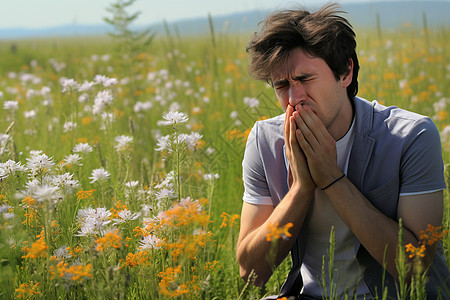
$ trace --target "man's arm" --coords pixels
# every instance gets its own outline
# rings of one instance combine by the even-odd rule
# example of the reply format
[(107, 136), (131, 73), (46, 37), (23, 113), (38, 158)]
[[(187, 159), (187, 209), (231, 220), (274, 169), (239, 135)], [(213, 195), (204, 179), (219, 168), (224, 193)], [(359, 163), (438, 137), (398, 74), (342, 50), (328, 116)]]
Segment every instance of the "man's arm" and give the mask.
[[(397, 256), (399, 224), (386, 216), (373, 206), (356, 188), (348, 179), (343, 179), (330, 187), (325, 191), (335, 210), (366, 249), (380, 264), (386, 263), (387, 271), (396, 278), (398, 278), (398, 274), (395, 261)], [(425, 230), (428, 224), (435, 226), (440, 226), (442, 221), (443, 199), (442, 191), (419, 195), (405, 196), (400, 197), (398, 207), (398, 218), (402, 218), (402, 227), (404, 245), (411, 243), (414, 247), (419, 247), (419, 241), (420, 231)], [(424, 258), (424, 267), (427, 268), (432, 262), (436, 248), (433, 246), (428, 246)], [(412, 268), (408, 277), (412, 275)]]

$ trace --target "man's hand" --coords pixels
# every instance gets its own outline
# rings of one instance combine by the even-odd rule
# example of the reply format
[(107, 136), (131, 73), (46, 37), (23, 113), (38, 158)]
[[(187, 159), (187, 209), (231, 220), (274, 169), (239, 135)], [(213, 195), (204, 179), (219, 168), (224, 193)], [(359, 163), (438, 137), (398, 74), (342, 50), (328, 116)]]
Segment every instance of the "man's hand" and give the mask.
[(305, 156), (298, 142), (296, 135), (297, 126), (293, 118), (294, 108), (290, 105), (288, 105), (286, 110), (284, 126), (284, 135), (286, 147), (286, 155), (289, 162), (289, 188), (295, 188), (304, 189), (305, 191), (312, 192), (315, 190), (316, 186), (311, 176)]
[(326, 186), (342, 175), (342, 173), (337, 164), (337, 156), (336, 143), (332, 136), (329, 133), (324, 124), (309, 107), (305, 105), (306, 106), (298, 106), (298, 111), (293, 112), (292, 115), (297, 128), (295, 136), (306, 158), (309, 170), (310, 173), (315, 184), (321, 188)]

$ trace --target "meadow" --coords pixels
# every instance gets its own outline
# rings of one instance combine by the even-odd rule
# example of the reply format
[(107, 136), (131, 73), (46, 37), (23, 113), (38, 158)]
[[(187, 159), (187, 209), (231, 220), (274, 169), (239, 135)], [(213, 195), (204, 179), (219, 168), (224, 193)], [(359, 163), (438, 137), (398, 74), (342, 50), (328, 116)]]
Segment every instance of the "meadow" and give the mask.
[[(156, 37), (149, 47), (131, 54), (118, 50), (114, 41), (106, 37), (42, 39), (0, 42), (0, 180), (0, 299), (258, 299), (267, 294), (276, 294), (289, 270), (289, 260), (282, 264), (264, 288), (256, 288), (240, 280), (235, 254), (242, 197), (241, 164), (246, 138), (255, 121), (283, 113), (267, 83), (254, 81), (248, 77), (245, 47), (250, 35), (218, 34), (184, 37), (169, 33)], [(450, 28), (417, 28), (406, 25), (393, 31), (357, 30), (358, 52), (361, 67), (359, 96), (371, 100), (376, 99), (386, 105), (396, 105), (431, 117), (440, 131), (448, 186), (450, 155)], [(450, 228), (448, 189), (445, 193), (444, 230)], [(445, 235), (443, 242), (447, 257), (450, 239)], [(280, 232), (274, 231), (272, 238), (279, 238)]]

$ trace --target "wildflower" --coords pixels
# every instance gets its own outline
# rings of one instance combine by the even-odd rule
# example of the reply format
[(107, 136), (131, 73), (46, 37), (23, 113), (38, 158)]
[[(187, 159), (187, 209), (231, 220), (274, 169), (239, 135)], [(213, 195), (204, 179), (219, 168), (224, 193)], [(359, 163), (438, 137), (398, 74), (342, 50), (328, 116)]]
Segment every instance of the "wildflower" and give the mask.
[(87, 143), (80, 143), (76, 145), (75, 145), (73, 149), (73, 152), (77, 153), (81, 153), (85, 154), (93, 151), (92, 147)]
[(204, 174), (203, 177), (204, 180), (210, 180), (217, 179), (221, 176), (219, 174), (215, 173), (210, 173), (208, 174)]
[(37, 289), (39, 285), (39, 282), (38, 282), (34, 284), (34, 281), (30, 281), (30, 283), (24, 283), (20, 284), (19, 288), (15, 289), (15, 293), (16, 291), (18, 293), (17, 298), (27, 298), (32, 296), (33, 295), (37, 295), (41, 293), (37, 290)]
[(60, 200), (62, 200), (62, 196), (57, 186), (47, 185), (48, 184), (44, 184), (39, 186), (32, 192), (32, 197), (38, 201), (39, 202), (46, 202), (55, 203)]
[(138, 112), (150, 110), (153, 106), (153, 103), (150, 101), (143, 102), (137, 101), (134, 106), (133, 108), (134, 112), (138, 113)]
[(70, 194), (73, 190), (79, 187), (79, 181), (75, 179), (73, 179), (73, 174), (68, 173), (64, 173), (66, 174), (57, 175), (53, 178), (52, 183), (55, 186), (64, 191), (65, 191), (66, 194)]
[(7, 100), (9, 101), (5, 101), (3, 105), (4, 110), (15, 111), (19, 109), (19, 105), (18, 101), (12, 100)]
[(53, 256), (56, 260), (60, 260), (65, 259), (73, 257), (72, 256), (69, 251), (68, 248), (70, 247), (62, 246), (59, 248), (54, 250), (53, 252)]
[(99, 114), (99, 113), (103, 112), (104, 108), (108, 105), (112, 103), (113, 98), (110, 92), (111, 91), (105, 90), (97, 93), (97, 95), (94, 101), (94, 104), (92, 108), (92, 112), (95, 114)]
[(80, 166), (84, 165), (80, 163), (81, 157), (80, 158), (79, 154), (75, 153), (76, 154), (71, 154), (65, 157), (63, 161), (65, 165), (72, 166)]
[(78, 191), (77, 194), (77, 200), (85, 199), (91, 197), (89, 196), (93, 196), (92, 195), (95, 190), (96, 189), (92, 189), (92, 190), (85, 191), (81, 190), (83, 191)]
[(74, 79), (68, 79), (63, 77), (63, 78), (60, 79), (60, 83), (62, 87), (62, 91), (63, 93), (68, 91), (72, 89), (72, 88), (76, 88), (78, 84)]
[(157, 124), (162, 125), (174, 125), (187, 122), (188, 120), (188, 118), (184, 113), (175, 111), (170, 111), (170, 112), (163, 116), (163, 119), (164, 117), (165, 121), (161, 121)]
[(20, 162), (16, 162), (12, 160), (9, 160), (4, 163), (0, 163), (0, 180), (4, 180), (6, 178), (11, 175), (13, 175), (18, 172), (24, 172), (26, 169), (26, 167), (21, 165), (21, 163)]
[(161, 247), (161, 242), (162, 242), (159, 238), (152, 234), (150, 234), (146, 236), (143, 236), (139, 242), (139, 249), (142, 250), (160, 249)]
[(47, 255), (46, 251), (48, 247), (44, 240), (45, 235), (44, 231), (40, 231), (42, 232), (37, 236), (38, 240), (36, 242), (32, 243), (31, 248), (28, 245), (22, 248), (22, 251), (28, 253), (25, 255), (21, 257), (23, 258), (30, 258), (34, 259), (40, 257), (46, 257)]
[(172, 151), (171, 148), (170, 134), (165, 136), (161, 136), (163, 137), (158, 138), (156, 151), (164, 151), (166, 150), (170, 152)]
[(223, 212), (220, 217), (223, 218), (222, 225), (221, 223), (220, 228), (228, 226), (231, 227), (233, 227), (235, 223), (235, 221), (239, 219), (240, 218), (238, 214), (234, 214), (231, 216), (228, 214), (224, 212)]
[[(52, 168), (55, 163), (53, 162), (52, 157), (49, 157), (45, 154), (38, 152), (30, 152), (31, 156), (31, 157), (26, 159), (27, 161), (27, 167), (31, 172), (33, 176), (40, 174), (45, 173)], [(35, 153), (39, 153), (40, 154), (35, 154)]]
[(111, 212), (107, 210), (103, 207), (95, 209), (90, 207), (86, 209), (79, 209), (77, 216), (80, 223), (80, 230), (76, 236), (86, 236), (94, 234), (100, 234), (104, 232), (105, 228), (111, 221)]
[(203, 136), (196, 132), (191, 132), (191, 134), (180, 134), (179, 137), (180, 140), (179, 143), (184, 142), (189, 150), (193, 151), (202, 137)]
[(130, 151), (132, 148), (133, 137), (122, 135), (120, 136), (118, 136), (115, 138), (116, 144), (114, 147), (115, 148), (117, 152), (121, 152)]
[(63, 132), (65, 133), (73, 130), (77, 127), (77, 123), (76, 123), (69, 121), (67, 122), (65, 122), (63, 126)]
[(172, 288), (174, 284), (177, 285), (177, 280), (178, 274), (182, 274), (181, 266), (177, 266), (174, 268), (168, 268), (163, 272), (161, 272), (157, 275), (162, 278), (159, 284), (160, 290), (163, 295), (170, 297), (175, 297), (180, 296), (184, 294), (188, 294), (189, 290), (185, 289), (188, 287), (184, 284), (177, 287), (179, 288)]
[(163, 188), (161, 189), (155, 193), (156, 200), (160, 201), (166, 199), (173, 199), (177, 197), (177, 196), (174, 190), (169, 188)]
[(91, 179), (91, 183), (98, 182), (96, 181), (101, 182), (105, 181), (110, 178), (110, 173), (103, 168), (97, 168), (99, 169), (94, 169), (92, 172), (92, 176), (88, 178)]
[(258, 107), (260, 103), (258, 99), (249, 97), (244, 97), (244, 99), (243, 100), (246, 105), (252, 108), (254, 108)]
[(94, 84), (95, 83), (91, 82), (85, 80), (83, 83), (78, 85), (78, 91), (81, 92), (85, 92), (91, 90)]
[(267, 227), (269, 231), (266, 235), (266, 239), (267, 241), (271, 241), (272, 239), (276, 240), (280, 238), (286, 239), (292, 236), (288, 231), (293, 225), (292, 223), (288, 223), (281, 227), (279, 227), (279, 223), (277, 222), (274, 224), (269, 223)]
[(442, 231), (442, 226), (435, 227), (429, 224), (428, 224), (427, 228), (424, 232), (423, 230), (418, 233), (420, 234), (419, 238), (423, 244), (432, 245), (439, 241), (440, 240), (442, 240), (444, 236), (448, 233), (448, 230)]
[(96, 250), (99, 251), (106, 250), (112, 248), (119, 248), (121, 245), (122, 236), (118, 235), (118, 231), (117, 229), (113, 232), (107, 232), (104, 236), (97, 239), (95, 241), (97, 244)]
[(133, 213), (127, 209), (125, 209), (118, 212), (118, 217), (120, 217), (112, 220), (116, 223), (114, 225), (125, 223), (129, 221), (135, 220), (139, 217), (139, 213)]
[(406, 245), (405, 244), (406, 249), (407, 250), (405, 251), (410, 253), (409, 258), (420, 257), (424, 258), (425, 254), (426, 247), (423, 243), (420, 247), (415, 247), (410, 243)]
[(124, 267), (124, 266), (135, 267), (139, 266), (140, 265), (148, 265), (150, 257), (148, 251), (140, 251), (135, 254), (131, 253), (128, 253), (127, 258), (126, 256), (125, 262), (120, 268), (120, 269)]
[(23, 114), (26, 119), (35, 119), (37, 114), (36, 115), (36, 111), (34, 110), (30, 110), (32, 111), (24, 111), (24, 113)]

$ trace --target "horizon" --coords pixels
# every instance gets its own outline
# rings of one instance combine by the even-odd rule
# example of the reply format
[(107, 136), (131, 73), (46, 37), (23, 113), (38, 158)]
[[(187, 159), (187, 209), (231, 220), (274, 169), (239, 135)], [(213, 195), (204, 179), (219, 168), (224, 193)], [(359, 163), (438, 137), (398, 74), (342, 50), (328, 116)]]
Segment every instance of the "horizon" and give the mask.
[[(0, 23), (0, 29), (4, 30), (13, 29), (44, 29), (68, 25), (101, 25), (106, 23), (102, 18), (112, 15), (105, 9), (115, 1), (107, 0), (86, 0), (70, 1), (68, 5), (65, 1), (51, 0), (14, 0), (2, 5)], [(153, 7), (150, 1), (137, 1), (126, 10), (131, 13), (141, 12), (134, 25), (143, 26), (165, 21), (172, 22), (193, 19), (206, 16), (210, 13), (213, 17), (254, 10), (276, 10), (301, 5), (311, 9), (321, 6), (330, 1), (320, 0), (283, 1), (279, 0), (232, 0), (224, 1), (196, 0), (188, 3), (178, 0), (167, 0)], [(402, 2), (417, 2), (417, 0), (343, 0), (335, 1), (341, 5), (359, 3)], [(440, 0), (439, 2), (450, 2), (450, 0)], [(22, 7), (27, 7), (26, 11)]]

